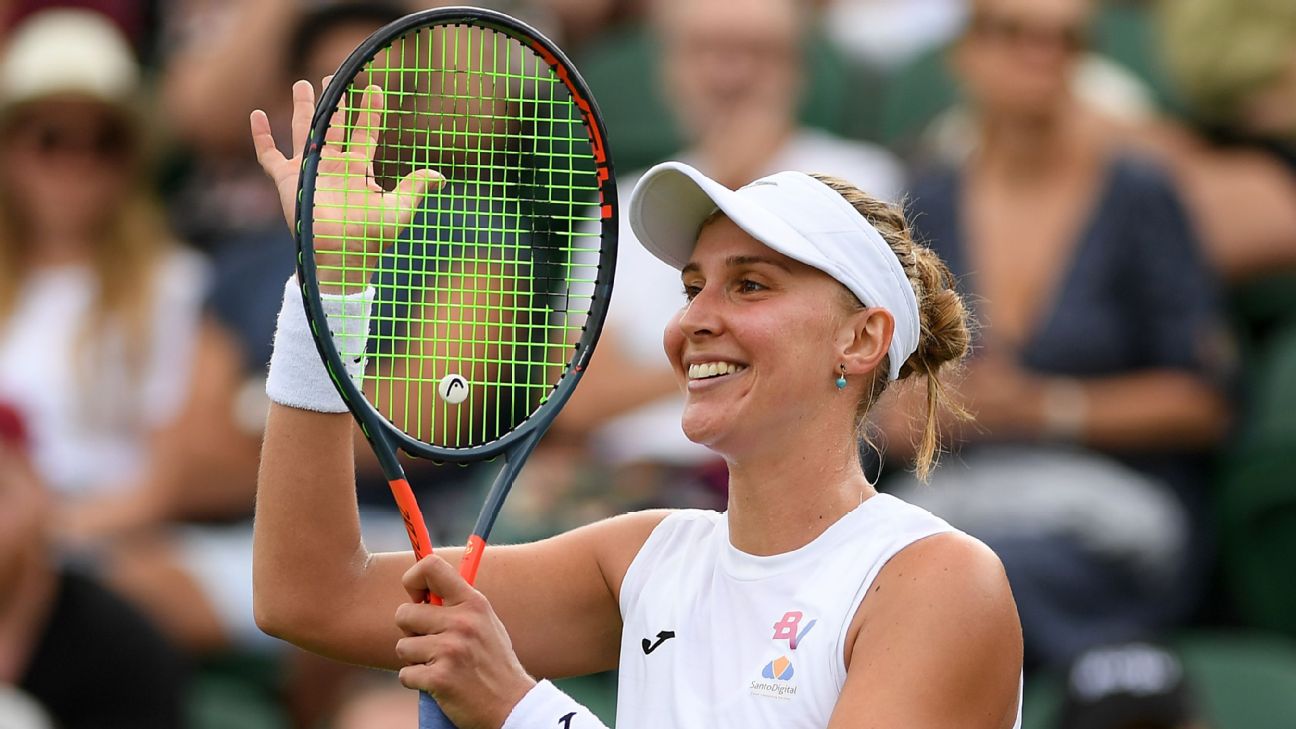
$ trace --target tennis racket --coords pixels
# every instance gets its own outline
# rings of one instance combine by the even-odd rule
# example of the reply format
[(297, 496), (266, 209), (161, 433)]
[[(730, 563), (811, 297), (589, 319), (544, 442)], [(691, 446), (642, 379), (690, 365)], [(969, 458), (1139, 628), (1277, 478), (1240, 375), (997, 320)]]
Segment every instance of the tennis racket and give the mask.
[[(419, 559), (433, 552), (427, 529), (396, 452), (441, 462), (468, 463), (504, 457), (470, 537), (459, 571), (472, 584), (498, 512), (523, 463), (572, 392), (596, 344), (611, 293), (616, 251), (616, 196), (604, 127), (589, 90), (564, 53), (536, 30), (506, 15), (477, 8), (443, 8), (412, 14), (375, 32), (342, 64), (316, 107), (301, 169), (296, 227), (299, 279), (319, 354), (382, 466)], [(326, 317), (325, 300), (335, 295), (373, 297), (369, 306)], [(453, 727), (430, 696), (420, 695), (420, 727)], [(404, 205), (409, 223), (400, 226), (390, 210)], [(428, 169), (446, 178), (442, 186), (426, 185)]]

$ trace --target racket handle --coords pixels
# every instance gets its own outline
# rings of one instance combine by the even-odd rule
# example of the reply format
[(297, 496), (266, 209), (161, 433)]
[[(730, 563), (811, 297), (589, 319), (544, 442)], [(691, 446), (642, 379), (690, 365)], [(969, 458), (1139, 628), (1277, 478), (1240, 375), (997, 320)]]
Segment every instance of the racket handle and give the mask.
[(448, 719), (435, 700), (428, 693), (419, 691), (419, 729), (456, 729), (454, 724)]

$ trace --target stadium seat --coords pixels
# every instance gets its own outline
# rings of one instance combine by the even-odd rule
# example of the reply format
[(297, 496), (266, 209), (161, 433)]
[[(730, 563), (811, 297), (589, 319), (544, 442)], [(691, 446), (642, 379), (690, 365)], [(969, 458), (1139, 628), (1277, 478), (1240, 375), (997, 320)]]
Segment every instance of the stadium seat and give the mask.
[(279, 662), (267, 656), (231, 653), (225, 656), (204, 661), (191, 683), (187, 705), (188, 725), (194, 729), (287, 729), (292, 725), (279, 697)]
[(1217, 495), (1222, 570), (1235, 608), (1245, 623), (1296, 637), (1296, 572), (1292, 566), (1296, 555), (1296, 321), (1253, 342), (1246, 381), (1251, 388), (1242, 412), (1244, 420), (1237, 439), (1225, 457)]

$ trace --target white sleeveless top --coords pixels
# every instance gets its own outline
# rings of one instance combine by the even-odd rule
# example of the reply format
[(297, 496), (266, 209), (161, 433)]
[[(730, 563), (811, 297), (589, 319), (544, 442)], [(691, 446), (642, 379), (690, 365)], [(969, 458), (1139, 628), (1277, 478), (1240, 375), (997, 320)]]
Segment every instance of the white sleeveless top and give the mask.
[(844, 655), (848, 628), (863, 597), (883, 566), (901, 549), (924, 537), (955, 530), (942, 519), (893, 497), (881, 493), (870, 498), (807, 545), (792, 552), (766, 557), (748, 555), (730, 545), (726, 514), (688, 509), (670, 514), (655, 528), (626, 572), (619, 597), (623, 623), (616, 727), (620, 729), (826, 728), (847, 676)]

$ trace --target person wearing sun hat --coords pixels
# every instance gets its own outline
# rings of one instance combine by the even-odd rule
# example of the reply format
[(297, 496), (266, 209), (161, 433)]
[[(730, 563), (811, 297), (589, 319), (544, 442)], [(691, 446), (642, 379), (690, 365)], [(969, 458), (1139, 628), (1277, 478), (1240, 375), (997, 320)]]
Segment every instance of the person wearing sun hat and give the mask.
[(3, 61), (0, 65), (0, 105), (9, 110), (22, 103), (62, 96), (88, 98), (114, 108), (126, 109), (137, 97), (140, 81), (140, 69), (126, 39), (107, 16), (91, 11), (66, 8), (45, 10), (30, 17), (15, 30), (3, 52)]
[[(72, 558), (92, 563), (97, 574), (139, 605), (178, 641), (190, 646), (223, 644), (241, 633), (261, 640), (251, 617), (248, 531), (226, 537), (214, 527), (176, 532), (176, 519), (221, 513), (235, 496), (247, 510), (251, 495), (231, 488), (221, 457), (227, 414), (214, 407), (198, 415), (186, 408), (200, 396), (214, 399), (224, 371), (238, 367), (202, 315), (209, 269), (202, 257), (178, 244), (166, 224), (151, 184), (141, 71), (130, 45), (112, 20), (93, 10), (58, 8), (28, 14), (14, 29), (0, 53), (0, 397), (23, 410), (30, 428), (32, 462), (56, 501), (58, 538)], [(127, 534), (159, 539), (120, 539)]]

